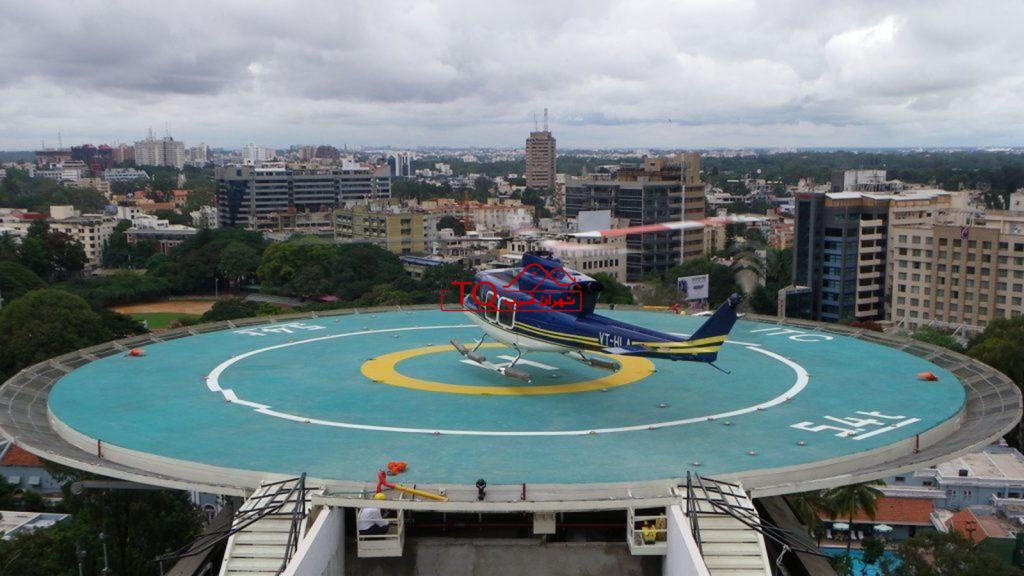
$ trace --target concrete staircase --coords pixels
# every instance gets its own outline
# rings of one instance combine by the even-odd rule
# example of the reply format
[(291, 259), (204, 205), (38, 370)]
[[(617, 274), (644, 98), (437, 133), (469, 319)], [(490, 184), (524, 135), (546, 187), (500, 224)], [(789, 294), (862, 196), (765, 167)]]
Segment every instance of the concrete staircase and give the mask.
[(299, 478), (281, 483), (265, 484), (255, 491), (238, 510), (232, 525), (241, 529), (231, 536), (228, 540), (219, 576), (263, 576), (280, 574), (289, 546), (289, 536), (292, 531), (294, 515), (298, 507), (297, 533), (293, 536), (293, 543), (302, 536), (302, 530), (308, 505), (304, 490), (298, 489)]
[[(752, 502), (740, 485), (726, 483), (703, 479), (703, 487), (694, 483), (692, 490), (693, 500), (688, 506), (689, 514), (696, 516), (694, 536), (698, 539), (705, 564), (712, 576), (771, 576), (770, 566), (762, 535), (747, 524), (759, 525), (760, 521)], [(722, 507), (727, 507), (732, 513), (724, 511)], [(735, 516), (743, 518), (746, 524)]]

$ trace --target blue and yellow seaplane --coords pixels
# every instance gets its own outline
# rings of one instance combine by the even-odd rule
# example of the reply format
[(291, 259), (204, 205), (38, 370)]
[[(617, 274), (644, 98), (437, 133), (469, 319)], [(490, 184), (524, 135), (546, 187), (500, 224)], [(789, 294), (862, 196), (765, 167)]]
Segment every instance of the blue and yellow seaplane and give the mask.
[[(707, 363), (713, 366), (719, 352), (737, 319), (736, 308), (741, 298), (735, 293), (688, 338), (631, 324), (594, 313), (603, 285), (593, 278), (564, 267), (561, 261), (546, 252), (530, 252), (523, 255), (519, 267), (487, 270), (477, 273), (469, 290), (463, 290), (462, 305), (465, 312), (485, 332), (471, 349), (452, 339), (452, 345), (468, 359), (511, 378), (532, 382), (530, 374), (515, 367), (525, 352), (558, 352), (593, 367), (615, 371), (619, 365), (612, 360), (585, 355), (587, 351), (615, 355), (625, 355)], [(498, 366), (489, 362), (478, 351), (486, 336), (517, 350), (517, 357), (508, 366)]]

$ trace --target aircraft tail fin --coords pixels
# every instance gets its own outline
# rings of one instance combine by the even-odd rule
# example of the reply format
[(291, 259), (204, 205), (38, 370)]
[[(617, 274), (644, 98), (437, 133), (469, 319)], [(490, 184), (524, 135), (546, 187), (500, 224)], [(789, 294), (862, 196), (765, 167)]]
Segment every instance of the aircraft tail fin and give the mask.
[[(686, 342), (697, 342), (706, 341), (710, 344), (720, 344), (731, 331), (737, 320), (736, 309), (742, 298), (739, 294), (733, 294), (716, 310), (714, 314), (710, 317), (688, 338)], [(717, 351), (700, 355), (709, 357), (700, 359), (707, 361), (714, 361), (717, 357)]]

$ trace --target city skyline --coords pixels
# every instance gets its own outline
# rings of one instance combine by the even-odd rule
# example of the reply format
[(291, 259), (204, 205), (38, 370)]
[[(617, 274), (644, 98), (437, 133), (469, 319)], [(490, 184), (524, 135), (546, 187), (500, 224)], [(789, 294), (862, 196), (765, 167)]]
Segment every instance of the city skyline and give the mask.
[(853, 7), (794, 2), (639, 3), (521, 3), (499, 6), (452, 2), (326, 4), (299, 11), (271, 3), (256, 6), (228, 3), (162, 6), (62, 4), (48, 2), (10, 6), (0, 29), (0, 150), (23, 150), (54, 143), (60, 130), (65, 142), (137, 141), (151, 125), (182, 140), (232, 148), (250, 141), (277, 148), (300, 142), (328, 142), (367, 146), (518, 146), (544, 106), (551, 109), (551, 128), (564, 148), (656, 147), (661, 148), (1016, 146), (1024, 127), (1024, 78), (1017, 65), (1024, 50), (1015, 40), (1013, 26), (1024, 14), (1024, 5), (996, 1), (981, 10), (949, 1), (937, 4), (866, 2)]

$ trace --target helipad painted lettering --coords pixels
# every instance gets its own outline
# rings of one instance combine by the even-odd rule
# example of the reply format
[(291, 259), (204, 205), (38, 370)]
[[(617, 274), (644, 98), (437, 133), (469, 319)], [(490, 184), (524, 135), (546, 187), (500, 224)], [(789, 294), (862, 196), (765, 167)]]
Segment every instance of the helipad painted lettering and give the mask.
[(751, 330), (750, 333), (765, 333), (764, 336), (771, 336), (790, 335), (789, 340), (800, 342), (815, 342), (830, 341), (835, 338), (829, 335), (808, 333), (793, 329), (779, 328), (772, 327), (763, 329)]

